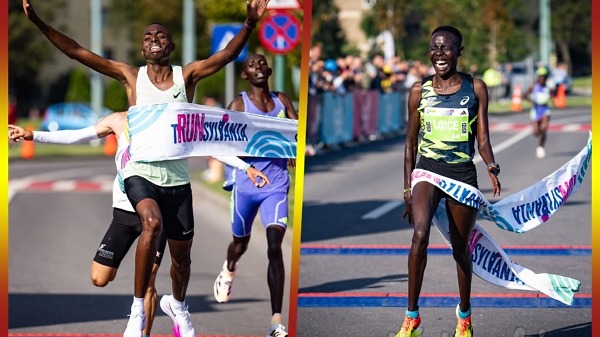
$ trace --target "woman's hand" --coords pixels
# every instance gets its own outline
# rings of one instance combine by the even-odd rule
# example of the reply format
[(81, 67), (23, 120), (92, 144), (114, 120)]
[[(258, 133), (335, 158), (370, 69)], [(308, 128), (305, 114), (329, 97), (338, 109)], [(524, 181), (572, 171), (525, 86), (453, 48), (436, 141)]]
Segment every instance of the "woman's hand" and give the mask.
[(405, 190), (404, 194), (405, 206), (405, 210), (403, 214), (403, 218), (406, 218), (409, 224), (413, 225), (412, 201), (412, 199), (411, 190), (409, 189), (409, 191)]
[(495, 164), (493, 165), (489, 164), (487, 168), (493, 188), (493, 196), (500, 196), (501, 190), (501, 185), (498, 179), (498, 175), (500, 170), (499, 165)]

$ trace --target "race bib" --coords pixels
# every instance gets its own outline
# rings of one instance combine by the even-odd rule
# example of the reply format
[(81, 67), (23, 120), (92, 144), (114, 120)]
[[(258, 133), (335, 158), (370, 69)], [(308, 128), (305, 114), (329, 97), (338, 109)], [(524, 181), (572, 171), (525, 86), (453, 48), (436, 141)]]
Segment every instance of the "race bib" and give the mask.
[(468, 141), (469, 127), (469, 119), (468, 110), (465, 108), (454, 109), (456, 108), (444, 108), (426, 107), (422, 116), (424, 137), (436, 141), (446, 141), (455, 142)]
[(546, 91), (542, 92), (537, 92), (534, 96), (533, 100), (536, 104), (541, 105), (547, 105), (550, 101), (551, 96), (549, 92), (544, 92)]

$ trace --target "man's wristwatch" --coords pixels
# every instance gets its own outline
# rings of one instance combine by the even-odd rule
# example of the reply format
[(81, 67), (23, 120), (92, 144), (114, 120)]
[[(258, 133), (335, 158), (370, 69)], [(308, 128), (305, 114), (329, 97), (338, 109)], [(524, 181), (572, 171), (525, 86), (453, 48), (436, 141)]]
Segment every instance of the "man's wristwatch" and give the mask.
[(496, 169), (495, 170), (495, 174), (498, 175), (499, 175), (500, 171), (500, 165), (494, 162), (492, 162), (487, 165), (488, 167), (488, 173), (490, 168)]

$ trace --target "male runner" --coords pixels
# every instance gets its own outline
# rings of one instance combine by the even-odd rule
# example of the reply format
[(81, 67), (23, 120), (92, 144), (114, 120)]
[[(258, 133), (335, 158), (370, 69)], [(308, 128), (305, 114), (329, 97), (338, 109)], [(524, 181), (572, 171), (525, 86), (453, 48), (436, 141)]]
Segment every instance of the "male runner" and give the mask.
[[(142, 231), (142, 223), (125, 194), (120, 187), (120, 170), (126, 163), (123, 159), (124, 152), (129, 145), (128, 136), (124, 131), (127, 119), (126, 112), (116, 112), (100, 120), (93, 126), (78, 130), (44, 131), (31, 131), (15, 125), (8, 125), (9, 137), (16, 142), (23, 140), (57, 144), (72, 144), (86, 142), (113, 134), (117, 136), (118, 147), (115, 157), (118, 174), (113, 183), (113, 219), (95, 254), (90, 273), (92, 284), (102, 288), (115, 279), (119, 266), (132, 244), (140, 235)], [(157, 302), (157, 292), (155, 288), (155, 278), (161, 263), (166, 245), (166, 236), (161, 232), (156, 255), (144, 301), (145, 312), (147, 312), (146, 325), (143, 331), (143, 336), (149, 336), (154, 319)], [(218, 156), (214, 158), (246, 172), (249, 179), (255, 183), (259, 189), (269, 180), (266, 176), (237, 157), (231, 156)], [(262, 182), (256, 181), (259, 176)]]
[[(174, 321), (174, 334), (186, 337), (194, 337), (195, 333), (185, 299), (191, 271), (191, 252), (194, 230), (191, 188), (189, 182), (189, 171), (187, 159), (145, 163), (133, 162), (128, 164), (123, 171), (125, 189), (128, 197), (142, 221), (143, 229), (137, 245), (135, 263), (134, 300), (127, 328), (123, 337), (140, 337), (145, 324), (145, 315), (143, 299), (149, 281), (160, 232), (164, 230), (168, 240), (171, 257), (172, 294), (163, 296), (160, 301), (161, 309)], [(269, 0), (247, 0), (247, 16), (242, 30), (220, 51), (203, 60), (194, 61), (182, 67), (171, 65), (170, 58), (175, 46), (167, 29), (159, 24), (152, 24), (145, 28), (142, 39), (142, 54), (146, 60), (146, 66), (139, 68), (122, 62), (106, 59), (82, 47), (75, 41), (47, 24), (35, 12), (30, 0), (23, 0), (23, 7), (27, 16), (54, 45), (66, 55), (94, 70), (118, 80), (125, 86), (129, 105), (177, 102), (192, 102), (198, 81), (215, 73), (238, 56), (255, 26), (266, 10)]]
[[(238, 261), (247, 249), (250, 238), (252, 224), (259, 210), (262, 222), (265, 227), (268, 244), (267, 256), (269, 260), (267, 280), (270, 292), (272, 313), (268, 336), (283, 337), (288, 335), (282, 323), (281, 313), (284, 290), (285, 272), (281, 246), (288, 222), (288, 202), (287, 195), (290, 185), (290, 179), (287, 169), (288, 160), (280, 158), (254, 158), (246, 157), (245, 160), (267, 174), (272, 184), (258, 191), (249, 180), (242, 176), (233, 175), (232, 208), (232, 226), (233, 240), (228, 247), (226, 260), (220, 273), (214, 283), (214, 296), (218, 302), (227, 302), (230, 298), (233, 279)], [(243, 92), (230, 103), (228, 109), (267, 116), (298, 119), (297, 114), (289, 98), (283, 93), (270, 91), (268, 81), (272, 71), (263, 55), (250, 55), (245, 62), (241, 77), (249, 83), (249, 92)], [(288, 161), (293, 166), (294, 160)]]

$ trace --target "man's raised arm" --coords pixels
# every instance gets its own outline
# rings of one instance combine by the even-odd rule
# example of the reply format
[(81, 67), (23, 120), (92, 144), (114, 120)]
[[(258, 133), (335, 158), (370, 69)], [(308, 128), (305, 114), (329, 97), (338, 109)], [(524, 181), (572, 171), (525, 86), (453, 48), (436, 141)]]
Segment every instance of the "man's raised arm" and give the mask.
[(52, 44), (70, 58), (76, 60), (90, 68), (103, 74), (121, 81), (125, 80), (125, 75), (121, 69), (124, 64), (108, 60), (84, 48), (71, 38), (60, 32), (42, 20), (36, 13), (30, 0), (23, 0), (23, 8), (26, 15), (30, 21), (34, 23)]
[[(243, 28), (232, 38), (223, 50), (217, 52), (206, 59), (192, 62), (185, 66), (184, 72), (191, 71), (191, 78), (194, 85), (200, 80), (217, 72), (229, 63), (233, 61), (239, 56), (248, 40), (253, 30), (265, 12), (269, 0), (247, 0), (247, 16), (244, 22)], [(185, 73), (184, 76), (188, 78)]]

